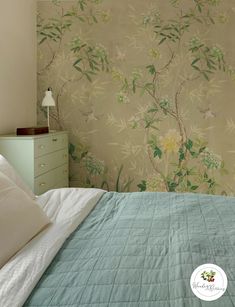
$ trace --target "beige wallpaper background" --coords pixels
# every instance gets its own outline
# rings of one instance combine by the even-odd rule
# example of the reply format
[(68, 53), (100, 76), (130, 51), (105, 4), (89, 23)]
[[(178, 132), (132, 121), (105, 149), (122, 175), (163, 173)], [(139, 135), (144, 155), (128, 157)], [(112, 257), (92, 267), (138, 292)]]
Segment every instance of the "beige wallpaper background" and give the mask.
[(235, 105), (234, 101), (235, 89), (234, 57), (235, 45), (234, 33), (235, 25), (235, 5), (234, 1), (204, 0), (197, 1), (181, 0), (152, 1), (132, 0), (82, 0), (78, 1), (38, 1), (38, 123), (45, 123), (45, 112), (40, 105), (45, 91), (48, 86), (52, 87), (57, 106), (52, 111), (51, 121), (53, 128), (69, 130), (70, 139), (71, 186), (94, 186), (117, 191), (178, 191), (212, 193), (230, 195), (234, 193), (235, 168)]
[(15, 132), (16, 127), (32, 126), (36, 124), (36, 64), (37, 58), (36, 54), (37, 44), (35, 32), (36, 30), (36, 0), (23, 0), (19, 1), (11, 0), (0, 0), (0, 7), (1, 14), (0, 23), (0, 99), (0, 134)]

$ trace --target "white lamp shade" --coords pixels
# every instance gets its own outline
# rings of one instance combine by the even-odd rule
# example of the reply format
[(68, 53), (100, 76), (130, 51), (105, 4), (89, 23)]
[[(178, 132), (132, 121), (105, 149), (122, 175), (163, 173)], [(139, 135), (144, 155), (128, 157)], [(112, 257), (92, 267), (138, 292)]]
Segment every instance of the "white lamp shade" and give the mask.
[(42, 106), (46, 107), (55, 106), (55, 101), (52, 96), (52, 92), (51, 90), (47, 90), (45, 93), (45, 97), (44, 97), (42, 102)]

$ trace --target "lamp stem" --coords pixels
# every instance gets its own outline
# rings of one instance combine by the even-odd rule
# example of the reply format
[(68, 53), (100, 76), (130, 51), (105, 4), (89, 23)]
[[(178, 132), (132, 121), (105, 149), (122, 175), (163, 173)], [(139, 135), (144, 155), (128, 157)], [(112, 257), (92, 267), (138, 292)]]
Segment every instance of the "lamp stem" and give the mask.
[(47, 106), (47, 114), (48, 128), (49, 132), (50, 130), (49, 117), (50, 116), (49, 113), (49, 106)]

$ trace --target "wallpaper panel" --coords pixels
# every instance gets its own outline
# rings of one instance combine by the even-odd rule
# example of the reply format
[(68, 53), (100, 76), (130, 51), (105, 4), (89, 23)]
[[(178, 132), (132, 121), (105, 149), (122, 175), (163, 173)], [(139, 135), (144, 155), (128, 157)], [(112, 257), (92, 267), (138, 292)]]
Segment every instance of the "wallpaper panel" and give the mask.
[(167, 191), (212, 193), (230, 195), (234, 194), (235, 164), (235, 121), (234, 86), (235, 76), (233, 55), (235, 48), (234, 34), (235, 20), (235, 9), (229, 0), (168, 0), (164, 1), (136, 0), (81, 0), (77, 1), (38, 1), (38, 123), (45, 123), (45, 110), (41, 108), (41, 101), (48, 86), (52, 87), (57, 106), (51, 109), (51, 120), (53, 128), (68, 130), (70, 138), (70, 177), (71, 186), (91, 186), (120, 191)]

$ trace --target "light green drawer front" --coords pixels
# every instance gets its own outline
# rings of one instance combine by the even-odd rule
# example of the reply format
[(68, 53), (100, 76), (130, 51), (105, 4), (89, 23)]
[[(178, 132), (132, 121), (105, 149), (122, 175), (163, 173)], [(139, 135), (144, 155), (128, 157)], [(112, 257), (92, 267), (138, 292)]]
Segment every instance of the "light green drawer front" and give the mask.
[(66, 164), (62, 166), (50, 171), (49, 172), (35, 178), (34, 185), (34, 190), (36, 195), (39, 195), (45, 192), (50, 189), (52, 189), (58, 185), (61, 182), (67, 183), (65, 186), (69, 186), (68, 185), (68, 165)]
[(56, 151), (65, 148), (67, 149), (68, 140), (67, 138), (67, 134), (62, 134), (58, 135), (50, 135), (47, 137), (46, 137), (35, 139), (34, 146), (35, 157), (37, 157)]
[(67, 177), (65, 178), (57, 184), (55, 184), (57, 185), (52, 188), (56, 189), (59, 188), (63, 188), (68, 187), (68, 178)]
[(68, 162), (68, 151), (67, 149), (63, 149), (49, 154), (36, 158), (34, 162), (34, 167), (35, 177), (36, 177), (43, 174)]

